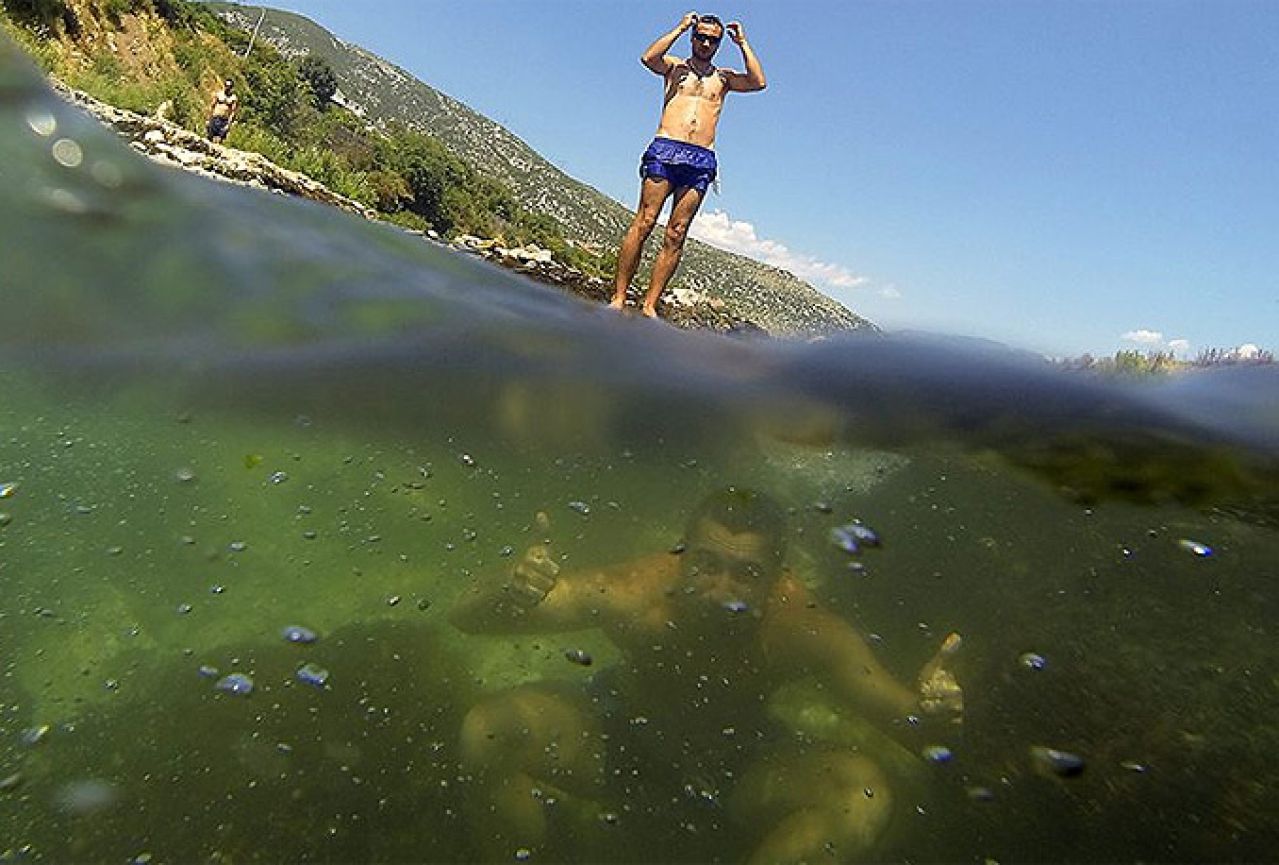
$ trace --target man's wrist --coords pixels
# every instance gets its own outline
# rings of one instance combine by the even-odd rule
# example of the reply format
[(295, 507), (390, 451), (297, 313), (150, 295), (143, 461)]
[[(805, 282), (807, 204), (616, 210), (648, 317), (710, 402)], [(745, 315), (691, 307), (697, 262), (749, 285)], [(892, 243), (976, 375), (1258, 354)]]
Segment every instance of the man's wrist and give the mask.
[(507, 584), (507, 588), (511, 598), (522, 609), (531, 609), (545, 600), (548, 592), (523, 581), (515, 581)]

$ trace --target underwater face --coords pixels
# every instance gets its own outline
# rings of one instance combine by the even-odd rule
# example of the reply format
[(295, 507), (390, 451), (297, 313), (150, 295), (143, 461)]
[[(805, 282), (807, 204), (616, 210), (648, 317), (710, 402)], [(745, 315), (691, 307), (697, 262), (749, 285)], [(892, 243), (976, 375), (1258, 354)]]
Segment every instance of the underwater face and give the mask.
[(681, 569), (684, 580), (684, 596), (695, 602), (742, 609), (756, 609), (765, 599), (777, 574), (777, 569), (766, 537), (754, 532), (735, 533), (719, 524), (707, 521), (700, 524), (698, 532), (687, 541), (689, 545), (682, 558)]

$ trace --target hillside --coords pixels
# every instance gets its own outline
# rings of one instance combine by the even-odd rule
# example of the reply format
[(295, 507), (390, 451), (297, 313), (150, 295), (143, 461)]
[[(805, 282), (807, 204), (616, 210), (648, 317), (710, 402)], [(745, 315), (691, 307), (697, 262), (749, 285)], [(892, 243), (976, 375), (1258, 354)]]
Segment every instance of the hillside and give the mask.
[[(614, 249), (632, 215), (626, 207), (562, 172), (505, 128), (425, 84), (393, 64), (357, 46), (345, 43), (306, 17), (269, 8), (257, 36), (291, 59), (311, 54), (327, 61), (335, 71), (340, 89), (335, 100), (374, 125), (385, 128), (400, 126), (431, 135), (471, 165), (508, 186), (524, 208), (556, 218), (570, 238), (599, 252)], [(690, 240), (675, 284), (723, 299), (734, 313), (780, 335), (809, 335), (844, 329), (874, 329), (874, 325), (788, 272)], [(217, 2), (207, 4), (232, 25), (250, 32), (258, 22), (262, 8)]]

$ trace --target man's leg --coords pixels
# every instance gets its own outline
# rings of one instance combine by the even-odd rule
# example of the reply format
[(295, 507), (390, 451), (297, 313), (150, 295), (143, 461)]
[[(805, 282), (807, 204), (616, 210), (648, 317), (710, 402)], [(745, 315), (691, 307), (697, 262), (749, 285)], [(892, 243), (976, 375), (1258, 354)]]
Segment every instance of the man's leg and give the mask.
[(657, 318), (656, 305), (679, 264), (688, 230), (704, 197), (702, 192), (692, 188), (683, 187), (675, 190), (671, 216), (668, 221), (661, 249), (654, 265), (649, 288), (644, 299), (642, 311), (646, 317)]
[(634, 219), (623, 239), (618, 255), (614, 295), (609, 305), (613, 309), (623, 309), (626, 293), (638, 267), (644, 245), (656, 224), (665, 201), (672, 191), (669, 181), (649, 176), (642, 181), (640, 203)]
[(882, 771), (869, 758), (842, 748), (830, 747), (799, 755), (783, 754), (750, 769), (732, 796), (730, 805), (734, 818), (743, 825), (769, 827), (750, 858), (750, 863), (830, 862), (835, 863), (862, 861), (873, 855), (875, 844), (887, 827), (893, 810), (893, 797)]
[(473, 787), (467, 798), (468, 816), (484, 848), (485, 860), (508, 861), (520, 847), (536, 851), (546, 843), (548, 802), (563, 792), (590, 799), (598, 797), (604, 778), (603, 744), (598, 725), (571, 696), (531, 684), (500, 693), (472, 707), (463, 721), (460, 744), (463, 767), (472, 777)]

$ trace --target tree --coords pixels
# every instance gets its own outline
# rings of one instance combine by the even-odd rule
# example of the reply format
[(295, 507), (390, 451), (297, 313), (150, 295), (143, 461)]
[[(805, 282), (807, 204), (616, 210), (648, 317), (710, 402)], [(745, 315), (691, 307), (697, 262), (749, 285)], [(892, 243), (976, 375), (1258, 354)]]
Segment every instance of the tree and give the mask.
[(305, 88), (301, 85), (292, 66), (278, 57), (272, 57), (267, 60), (250, 64), (245, 71), (248, 87), (242, 94), (242, 102), (247, 115), (285, 141), (292, 142), (295, 138), (305, 105), (303, 101)]
[(329, 63), (322, 58), (308, 54), (299, 66), (298, 74), (306, 83), (310, 89), (314, 105), (317, 110), (322, 111), (326, 109), (336, 92), (338, 87), (336, 75)]

